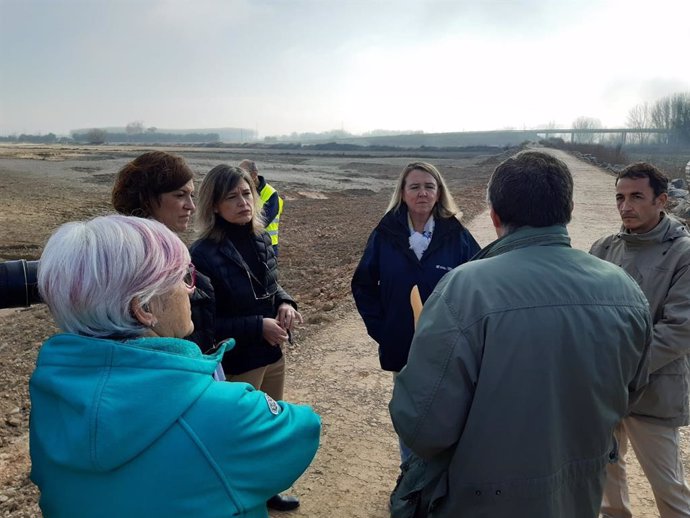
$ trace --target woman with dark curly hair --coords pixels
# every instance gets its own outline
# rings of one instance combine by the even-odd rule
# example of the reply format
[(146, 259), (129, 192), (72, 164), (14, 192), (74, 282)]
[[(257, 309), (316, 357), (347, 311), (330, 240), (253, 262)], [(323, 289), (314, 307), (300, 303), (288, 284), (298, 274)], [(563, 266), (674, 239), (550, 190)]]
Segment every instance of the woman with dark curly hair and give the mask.
[[(116, 211), (122, 214), (153, 219), (162, 223), (174, 232), (179, 233), (186, 231), (195, 211), (193, 173), (183, 158), (166, 152), (154, 151), (142, 154), (124, 166), (118, 172), (112, 192), (112, 204)], [(214, 290), (209, 278), (200, 273), (197, 278), (197, 288), (191, 296), (192, 314), (195, 330), (187, 339), (195, 342), (204, 353), (214, 349), (215, 301)]]
[(182, 157), (160, 151), (146, 152), (128, 163), (118, 172), (112, 192), (112, 202), (116, 211), (123, 214), (158, 220), (176, 233), (182, 232), (186, 230), (196, 209), (193, 198), (194, 193), (193, 173)]

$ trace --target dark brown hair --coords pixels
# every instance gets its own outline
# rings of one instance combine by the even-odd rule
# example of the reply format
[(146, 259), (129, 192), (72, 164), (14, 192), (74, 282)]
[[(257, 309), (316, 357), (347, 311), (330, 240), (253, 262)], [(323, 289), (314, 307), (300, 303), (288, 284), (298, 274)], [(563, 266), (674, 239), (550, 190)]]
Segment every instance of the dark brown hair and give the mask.
[(653, 190), (655, 198), (668, 191), (668, 178), (654, 166), (646, 162), (639, 162), (626, 166), (617, 176), (616, 181), (616, 185), (621, 178), (628, 178), (633, 179), (644, 178), (648, 178), (649, 184)]
[(112, 192), (112, 204), (116, 211), (123, 214), (150, 218), (152, 203), (160, 204), (160, 196), (164, 193), (180, 189), (193, 178), (193, 173), (182, 157), (160, 151), (146, 152), (128, 163), (118, 172)]
[(507, 159), (497, 166), (489, 181), (487, 193), (487, 200), (495, 212), (499, 216), (504, 227), (513, 230), (521, 226), (544, 227), (554, 225), (565, 225), (570, 222), (573, 205), (573, 179), (566, 164), (553, 156), (541, 152), (527, 151)]

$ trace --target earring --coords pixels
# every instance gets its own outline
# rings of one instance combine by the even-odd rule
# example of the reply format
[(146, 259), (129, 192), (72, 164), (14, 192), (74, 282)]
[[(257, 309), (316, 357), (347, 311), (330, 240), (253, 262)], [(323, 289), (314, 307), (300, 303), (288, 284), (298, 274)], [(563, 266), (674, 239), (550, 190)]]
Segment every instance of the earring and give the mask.
[(155, 328), (158, 323), (159, 322), (155, 319), (153, 319), (149, 327), (152, 329)]

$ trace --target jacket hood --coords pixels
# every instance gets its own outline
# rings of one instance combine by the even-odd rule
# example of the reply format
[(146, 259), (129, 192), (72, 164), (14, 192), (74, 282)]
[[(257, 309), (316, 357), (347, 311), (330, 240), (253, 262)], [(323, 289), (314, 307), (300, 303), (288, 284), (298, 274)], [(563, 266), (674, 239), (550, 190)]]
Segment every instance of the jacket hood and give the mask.
[(108, 471), (119, 467), (135, 458), (166, 432), (213, 382), (212, 375), (226, 348), (234, 346), (234, 340), (222, 345), (214, 354), (204, 356), (193, 342), (172, 338), (140, 338), (123, 342), (68, 334), (58, 334), (46, 341), (39, 352), (36, 369), (30, 381), (32, 406), (31, 417), (31, 441), (37, 441), (55, 463), (77, 469), (91, 471)]

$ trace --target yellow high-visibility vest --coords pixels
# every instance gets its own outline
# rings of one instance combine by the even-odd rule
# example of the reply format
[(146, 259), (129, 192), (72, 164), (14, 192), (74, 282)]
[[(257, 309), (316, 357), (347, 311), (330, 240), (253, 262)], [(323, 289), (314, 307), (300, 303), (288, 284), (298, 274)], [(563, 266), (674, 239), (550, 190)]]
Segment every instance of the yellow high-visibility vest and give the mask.
[[(278, 213), (274, 219), (266, 224), (266, 231), (270, 236), (272, 245), (274, 246), (278, 245), (279, 239), (279, 223), (283, 208), (283, 199), (278, 195)], [(266, 183), (265, 185), (259, 194), (262, 202), (262, 206), (267, 202), (274, 193), (276, 193), (276, 189)]]

